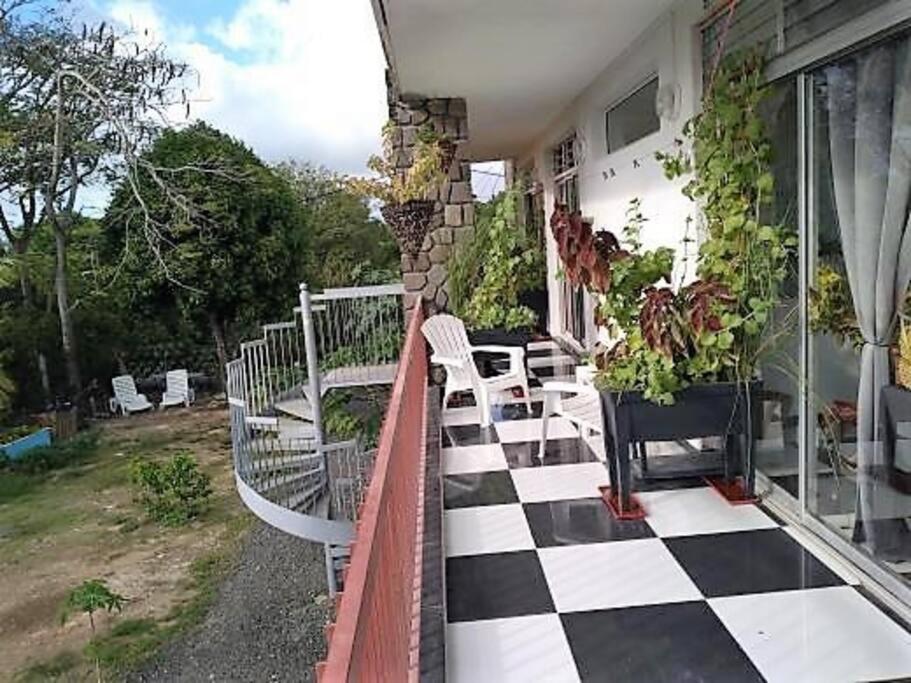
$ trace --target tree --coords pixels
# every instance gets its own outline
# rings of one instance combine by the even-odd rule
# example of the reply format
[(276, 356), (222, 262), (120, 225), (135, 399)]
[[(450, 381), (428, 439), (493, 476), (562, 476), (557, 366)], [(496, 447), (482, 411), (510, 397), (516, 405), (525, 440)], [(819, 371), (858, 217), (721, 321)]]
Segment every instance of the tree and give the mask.
[(373, 284), (399, 275), (399, 249), (382, 222), (372, 216), (368, 204), (361, 198), (348, 191), (341, 179), (324, 168), (291, 162), (276, 166), (276, 172), (287, 181), (297, 197), (308, 231), (312, 236), (312, 248), (308, 262), (309, 284), (319, 287), (350, 286), (357, 284)]
[[(90, 185), (124, 178), (141, 205), (143, 193), (152, 186), (168, 193), (170, 201), (190, 212), (182, 197), (168, 190), (168, 178), (141, 163), (140, 153), (167, 123), (168, 110), (178, 104), (189, 107), (185, 85), (189, 67), (169, 61), (162, 46), (119, 35), (104, 23), (78, 30), (58, 3), (0, 0), (0, 207), (14, 207), (15, 216), (0, 213), (0, 228), (16, 253), (24, 253), (39, 224), (46, 222), (53, 230), (55, 246), (55, 295), (69, 388), (73, 394), (78, 394), (82, 385), (68, 281), (67, 249), (75, 227), (78, 196)], [(160, 241), (159, 226), (149, 217), (135, 225), (154, 253)], [(146, 185), (136, 182), (142, 169)], [(26, 278), (23, 274), (23, 296), (27, 298)]]
[[(228, 333), (237, 326), (272, 321), (278, 312), (290, 313), (296, 296), (296, 283), (304, 276), (308, 241), (296, 199), (287, 183), (270, 170), (242, 143), (201, 122), (179, 131), (169, 129), (143, 155), (143, 164), (169, 174), (169, 186), (197, 209), (187, 214), (163, 192), (144, 192), (141, 204), (126, 181), (117, 188), (103, 222), (113, 253), (128, 253), (119, 270), (119, 286), (126, 291), (132, 305), (143, 305), (161, 309), (177, 307), (190, 319), (207, 321), (222, 370), (227, 362)], [(144, 244), (126, 248), (131, 238), (131, 226), (148, 215), (160, 228), (163, 240), (157, 254)], [(147, 181), (142, 171), (137, 182)], [(189, 167), (202, 172), (184, 172)]]
[[(120, 612), (127, 601), (125, 597), (111, 590), (103, 579), (94, 579), (85, 581), (70, 592), (64, 604), (61, 616), (61, 623), (65, 623), (74, 612), (80, 612), (88, 616), (93, 639), (96, 634), (96, 627), (94, 619), (94, 613), (103, 610), (109, 613), (115, 611)], [(96, 678), (99, 683), (102, 679), (100, 661), (95, 656)]]

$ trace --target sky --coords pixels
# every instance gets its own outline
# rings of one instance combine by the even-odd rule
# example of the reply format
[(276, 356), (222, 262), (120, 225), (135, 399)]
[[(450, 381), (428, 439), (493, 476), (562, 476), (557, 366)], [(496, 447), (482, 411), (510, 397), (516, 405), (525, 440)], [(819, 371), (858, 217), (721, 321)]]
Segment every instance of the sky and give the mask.
[[(309, 161), (341, 173), (364, 174), (366, 157), (380, 150), (380, 130), (386, 118), (385, 63), (369, 0), (85, 0), (88, 13), (140, 32), (147, 31), (166, 46), (172, 58), (189, 63), (198, 73), (199, 85), (191, 116), (201, 118), (247, 143), (267, 163), (288, 160)], [(476, 174), (475, 191), (483, 199), (502, 187), (502, 179), (490, 174)], [(502, 166), (482, 166), (486, 171), (502, 172)]]

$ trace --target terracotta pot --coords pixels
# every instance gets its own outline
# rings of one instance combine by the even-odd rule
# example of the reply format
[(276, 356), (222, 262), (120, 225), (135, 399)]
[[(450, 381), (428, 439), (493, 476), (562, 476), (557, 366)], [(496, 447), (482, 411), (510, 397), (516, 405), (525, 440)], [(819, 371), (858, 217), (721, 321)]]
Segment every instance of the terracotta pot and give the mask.
[(381, 213), (396, 240), (404, 253), (413, 255), (419, 252), (430, 229), (435, 211), (435, 202), (430, 200), (414, 200), (399, 204), (388, 204), (381, 209)]

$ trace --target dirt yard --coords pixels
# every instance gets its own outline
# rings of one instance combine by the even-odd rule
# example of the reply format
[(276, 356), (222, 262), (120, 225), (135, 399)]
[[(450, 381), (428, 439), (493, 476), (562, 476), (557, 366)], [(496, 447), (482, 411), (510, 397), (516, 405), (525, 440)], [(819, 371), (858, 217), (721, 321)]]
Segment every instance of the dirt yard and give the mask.
[[(100, 439), (96, 450), (78, 463), (40, 476), (0, 472), (0, 514), (0, 680), (92, 680), (92, 663), (85, 649), (91, 635), (87, 621), (79, 614), (61, 626), (61, 604), (70, 589), (87, 579), (100, 578), (129, 600), (122, 613), (98, 619), (100, 639), (94, 650), (110, 672), (119, 671), (143, 659), (160, 644), (201, 619), (225, 567), (229, 565), (252, 521), (237, 497), (233, 485), (227, 414), (222, 406), (210, 405), (114, 420), (99, 425)], [(191, 452), (211, 478), (214, 492), (206, 514), (186, 527), (168, 529), (149, 520), (133, 499), (128, 467), (133, 458), (163, 459), (182, 449)]]

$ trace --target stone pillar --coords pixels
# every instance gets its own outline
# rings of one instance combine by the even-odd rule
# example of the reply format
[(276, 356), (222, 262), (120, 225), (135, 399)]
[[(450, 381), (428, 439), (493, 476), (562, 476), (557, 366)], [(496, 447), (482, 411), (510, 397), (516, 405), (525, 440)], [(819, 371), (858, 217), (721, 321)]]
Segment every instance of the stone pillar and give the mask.
[(430, 98), (408, 95), (397, 98), (390, 96), (390, 117), (397, 129), (391, 137), (396, 164), (403, 169), (409, 166), (413, 157), (413, 150), (419, 129), (429, 125), (456, 144), (455, 159), (445, 180), (432, 197), (438, 204), (432, 227), (419, 252), (412, 256), (404, 253), (401, 258), (401, 269), (406, 292), (406, 307), (410, 310), (419, 295), (423, 295), (429, 313), (446, 311), (449, 303), (447, 262), (454, 246), (471, 235), (474, 223), (474, 209), (468, 148), (468, 120), (465, 100), (460, 98)]

